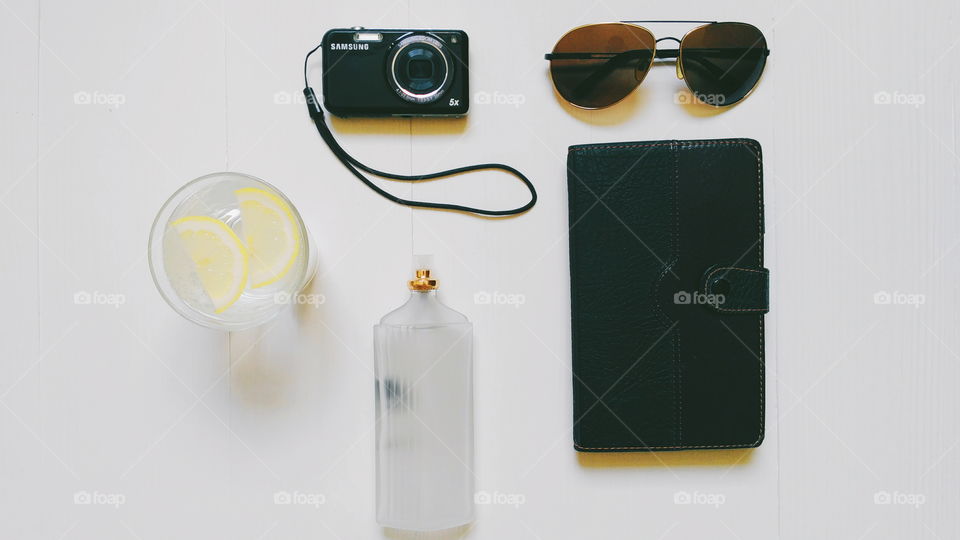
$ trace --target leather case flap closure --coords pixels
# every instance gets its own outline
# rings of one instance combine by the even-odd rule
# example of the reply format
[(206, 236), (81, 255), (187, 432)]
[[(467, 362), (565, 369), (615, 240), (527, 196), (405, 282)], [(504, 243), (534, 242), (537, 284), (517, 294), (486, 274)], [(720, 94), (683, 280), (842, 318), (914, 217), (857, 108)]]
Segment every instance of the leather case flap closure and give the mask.
[(704, 273), (702, 288), (705, 298), (704, 303), (712, 309), (722, 313), (740, 313), (751, 314), (766, 313), (769, 309), (769, 270), (765, 268), (755, 268), (717, 265), (710, 268)]

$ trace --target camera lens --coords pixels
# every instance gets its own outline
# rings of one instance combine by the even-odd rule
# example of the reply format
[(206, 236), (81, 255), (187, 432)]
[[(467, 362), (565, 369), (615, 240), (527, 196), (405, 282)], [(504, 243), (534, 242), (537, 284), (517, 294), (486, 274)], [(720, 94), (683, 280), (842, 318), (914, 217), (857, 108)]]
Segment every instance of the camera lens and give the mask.
[(439, 98), (449, 85), (451, 64), (441, 41), (430, 36), (418, 34), (408, 36), (398, 41), (388, 59), (388, 70), (394, 89), (401, 98), (412, 103), (425, 104), (432, 102)]
[(412, 84), (426, 84), (431, 85), (434, 83), (433, 78), (433, 64), (430, 60), (419, 58), (409, 60), (407, 64), (407, 77)]

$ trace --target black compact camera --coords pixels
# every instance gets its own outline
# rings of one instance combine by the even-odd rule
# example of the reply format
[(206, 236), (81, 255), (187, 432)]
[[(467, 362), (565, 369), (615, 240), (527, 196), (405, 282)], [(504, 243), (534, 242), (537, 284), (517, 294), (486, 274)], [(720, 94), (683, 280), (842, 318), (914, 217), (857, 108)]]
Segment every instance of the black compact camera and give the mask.
[(332, 29), (325, 34), (322, 45), (323, 85), (322, 89), (325, 108), (332, 114), (343, 117), (424, 116), (461, 116), (467, 113), (469, 105), (468, 64), (468, 39), (465, 32), (458, 30), (390, 30), (356, 27), (348, 29)]

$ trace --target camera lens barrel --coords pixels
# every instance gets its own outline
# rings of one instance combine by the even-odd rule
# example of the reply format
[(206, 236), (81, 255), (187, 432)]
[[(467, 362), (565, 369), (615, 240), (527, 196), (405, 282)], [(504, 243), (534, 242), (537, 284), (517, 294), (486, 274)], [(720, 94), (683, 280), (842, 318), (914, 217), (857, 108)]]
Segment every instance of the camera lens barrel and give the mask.
[(449, 86), (452, 79), (452, 64), (442, 41), (432, 36), (423, 34), (410, 34), (397, 41), (389, 55), (387, 64), (388, 78), (398, 96), (411, 103), (424, 104), (430, 103), (440, 98)]

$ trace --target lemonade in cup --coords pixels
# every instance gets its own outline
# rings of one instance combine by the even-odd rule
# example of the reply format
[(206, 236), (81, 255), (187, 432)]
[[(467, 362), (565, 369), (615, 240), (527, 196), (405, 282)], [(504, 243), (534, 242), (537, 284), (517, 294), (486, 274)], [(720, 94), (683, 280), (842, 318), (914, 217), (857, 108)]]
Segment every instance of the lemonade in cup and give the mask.
[(247, 329), (266, 322), (288, 307), (315, 275), (317, 266), (316, 248), (296, 208), (279, 190), (258, 178), (240, 173), (223, 172), (210, 174), (189, 182), (170, 197), (158, 212), (151, 229), (148, 248), (149, 264), (154, 282), (166, 302), (185, 318), (205, 326), (228, 331)]

